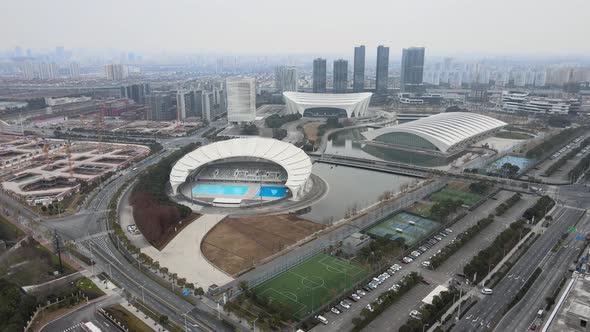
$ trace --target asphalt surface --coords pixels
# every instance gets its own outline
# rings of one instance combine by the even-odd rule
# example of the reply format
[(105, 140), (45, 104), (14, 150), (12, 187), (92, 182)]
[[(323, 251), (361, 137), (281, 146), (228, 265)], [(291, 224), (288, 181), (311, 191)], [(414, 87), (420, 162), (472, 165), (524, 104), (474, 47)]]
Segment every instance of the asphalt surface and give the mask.
[(99, 301), (85, 305), (76, 310), (65, 315), (49, 323), (41, 328), (40, 332), (53, 332), (66, 331), (71, 332), (84, 331), (81, 326), (83, 322), (92, 322), (102, 330), (106, 332), (117, 332), (121, 331), (105, 318), (96, 311), (100, 308), (115, 304), (116, 304), (120, 301), (120, 297), (114, 295)]
[(438, 250), (449, 244), (453, 238), (473, 225), (479, 220), (488, 216), (499, 205), (515, 193), (508, 191), (501, 191), (495, 195), (496, 200), (490, 199), (451, 226), (453, 233), (446, 237), (426, 252), (409, 264), (397, 263), (403, 266), (402, 270), (386, 281), (375, 290), (369, 293), (358, 302), (353, 304), (351, 308), (338, 315), (327, 312), (324, 316), (331, 322), (327, 325), (318, 325), (311, 331), (349, 331), (352, 327), (352, 319), (359, 316), (366, 304), (374, 302), (377, 297), (402, 278), (406, 274), (410, 272), (418, 272), (432, 284), (428, 285), (421, 284), (406, 294), (397, 302), (386, 310), (372, 322), (368, 326), (365, 330), (370, 331), (396, 331), (408, 320), (410, 311), (418, 309), (423, 298), (438, 285), (448, 286), (451, 279), (456, 278), (456, 273), (462, 272), (463, 266), (469, 262), (473, 256), (486, 247), (516, 218), (522, 214), (526, 208), (532, 205), (536, 197), (525, 195), (522, 200), (506, 212), (504, 216), (496, 218), (494, 222), (483, 230), (459, 251), (453, 255), (435, 270), (429, 270), (421, 267), (421, 263), (428, 260)]
[(504, 313), (504, 311), (538, 266), (553, 247), (561, 235), (567, 231), (568, 227), (573, 225), (577, 222), (584, 212), (578, 209), (561, 207), (557, 207), (552, 214), (554, 221), (552, 225), (535, 241), (527, 251), (515, 264), (509, 271), (506, 277), (495, 286), (492, 295), (482, 296), (480, 301), (466, 312), (464, 316), (451, 331), (489, 331), (496, 325)]
[[(569, 278), (570, 274), (567, 269), (574, 264), (573, 262), (586, 245), (584, 241), (576, 240), (576, 235), (570, 235), (559, 250), (555, 253), (551, 252), (545, 259), (541, 266), (543, 271), (530, 288), (523, 299), (516, 304), (502, 319), (494, 330), (499, 332), (502, 331), (525, 331), (531, 328), (534, 323), (538, 328), (540, 320), (536, 317), (539, 310), (544, 310), (546, 303), (545, 298), (551, 296), (563, 278)], [(586, 214), (580, 223), (576, 233), (583, 234), (590, 232), (589, 216)]]

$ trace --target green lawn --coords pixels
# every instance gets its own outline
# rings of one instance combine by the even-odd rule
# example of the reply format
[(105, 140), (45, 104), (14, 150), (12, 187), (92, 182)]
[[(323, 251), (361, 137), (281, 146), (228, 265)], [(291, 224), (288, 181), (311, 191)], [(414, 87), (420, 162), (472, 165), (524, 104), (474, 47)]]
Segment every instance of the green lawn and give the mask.
[(114, 306), (105, 308), (105, 312), (106, 311), (118, 321), (120, 322), (130, 330), (128, 331), (153, 331), (153, 329), (122, 306), (120, 305), (116, 305)]
[(76, 287), (86, 295), (89, 299), (93, 299), (106, 294), (100, 289), (89, 279), (85, 277), (76, 281)]
[(3, 216), (0, 216), (0, 239), (5, 240), (14, 241), (24, 235), (24, 232), (4, 218)]
[(350, 289), (356, 282), (362, 279), (367, 275), (367, 271), (358, 265), (347, 261), (324, 254), (318, 254), (270, 280), (265, 282), (254, 289), (258, 297), (267, 301), (272, 306), (273, 301), (281, 303), (296, 319), (300, 319), (313, 312), (346, 289)]
[(445, 188), (433, 194), (430, 198), (433, 201), (440, 201), (448, 199), (457, 200), (461, 200), (467, 205), (471, 205), (475, 203), (480, 200), (480, 195), (476, 194), (455, 189)]

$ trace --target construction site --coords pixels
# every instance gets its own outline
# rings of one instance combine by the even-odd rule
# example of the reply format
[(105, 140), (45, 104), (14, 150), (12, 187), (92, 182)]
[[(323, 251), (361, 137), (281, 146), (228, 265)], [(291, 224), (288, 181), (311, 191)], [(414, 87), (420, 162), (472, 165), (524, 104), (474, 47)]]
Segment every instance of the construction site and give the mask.
[(0, 136), (0, 179), (3, 190), (10, 193), (23, 200), (30, 206), (37, 206), (41, 211), (47, 211), (41, 207), (50, 205), (63, 201), (67, 198), (73, 198), (61, 204), (67, 207), (74, 205), (93, 184), (147, 156), (151, 150), (146, 146), (130, 144), (120, 144), (96, 142), (77, 142), (55, 139), (44, 139), (31, 137), (13, 136)]

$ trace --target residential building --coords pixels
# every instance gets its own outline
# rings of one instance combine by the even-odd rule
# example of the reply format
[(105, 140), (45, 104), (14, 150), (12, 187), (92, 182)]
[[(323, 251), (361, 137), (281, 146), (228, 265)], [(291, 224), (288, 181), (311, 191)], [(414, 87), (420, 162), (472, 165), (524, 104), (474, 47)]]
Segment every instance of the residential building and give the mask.
[(362, 45), (354, 48), (354, 58), (353, 79), (353, 92), (364, 92), (365, 68), (365, 47), (366, 46)]
[(176, 116), (172, 100), (172, 96), (167, 92), (155, 92), (146, 96), (146, 104), (149, 108), (149, 120), (156, 121), (168, 121), (172, 120), (176, 118)]
[(340, 59), (333, 62), (333, 93), (346, 93), (348, 84), (348, 61)]
[(325, 93), (326, 91), (327, 74), (326, 67), (326, 59), (316, 58), (313, 63), (313, 93)]
[(234, 77), (226, 79), (227, 101), (228, 122), (233, 123), (241, 123), (254, 121), (256, 117), (256, 93), (255, 78), (246, 78)]
[(386, 94), (388, 87), (389, 52), (389, 48), (382, 45), (379, 45), (377, 49), (376, 75), (376, 94)]
[(114, 81), (126, 79), (129, 75), (128, 67), (124, 65), (118, 64), (108, 64), (104, 66), (105, 70), (105, 76), (107, 80), (116, 80)]
[(425, 47), (413, 47), (402, 50), (402, 57), (400, 87), (403, 92), (420, 92), (423, 81)]
[(282, 66), (275, 69), (275, 83), (276, 87), (279, 92), (292, 91), (297, 91), (297, 69), (293, 67), (288, 67)]
[(80, 67), (78, 63), (74, 62), (73, 62), (68, 65), (68, 74), (69, 78), (75, 79), (80, 78)]

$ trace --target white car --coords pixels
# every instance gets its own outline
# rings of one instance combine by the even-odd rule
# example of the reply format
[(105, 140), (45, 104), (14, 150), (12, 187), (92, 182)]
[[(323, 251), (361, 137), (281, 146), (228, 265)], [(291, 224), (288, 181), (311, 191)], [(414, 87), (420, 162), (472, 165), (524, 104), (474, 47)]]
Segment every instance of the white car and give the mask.
[(411, 263), (414, 260), (411, 258), (406, 256), (406, 257), (403, 258), (402, 261), (403, 262), (407, 264)]
[(446, 232), (450, 233), (454, 232), (450, 229), (445, 229)]
[(491, 295), (493, 293), (492, 289), (488, 288), (483, 288), (481, 291), (482, 294), (487, 295)]
[(364, 291), (359, 289), (359, 290), (356, 291), (357, 294), (362, 297), (366, 295), (366, 291), (365, 293)]
[(328, 325), (329, 322), (325, 317), (321, 316), (317, 316), (317, 318), (322, 324), (327, 325)]
[(341, 313), (337, 308), (333, 307), (330, 311), (335, 314), (338, 315)]
[(421, 265), (426, 268), (430, 268), (431, 264), (429, 261), (423, 261)]
[(398, 265), (399, 264), (395, 264), (391, 266), (392, 269), (396, 271), (398, 271), (402, 269), (402, 266)]
[(346, 309), (349, 309), (351, 307), (350, 303), (344, 300), (340, 302), (340, 306), (341, 306)]
[(420, 312), (416, 310), (412, 310), (409, 314), (411, 318), (419, 320), (421, 319), (421, 314)]

